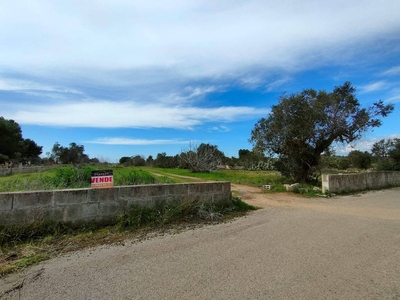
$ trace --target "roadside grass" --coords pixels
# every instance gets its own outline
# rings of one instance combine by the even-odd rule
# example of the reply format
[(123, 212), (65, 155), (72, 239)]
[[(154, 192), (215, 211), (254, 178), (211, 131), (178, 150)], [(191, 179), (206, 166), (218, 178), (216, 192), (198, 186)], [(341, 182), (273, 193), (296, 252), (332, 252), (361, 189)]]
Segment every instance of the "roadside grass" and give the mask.
[(0, 278), (10, 273), (19, 271), (29, 266), (56, 256), (65, 253), (99, 245), (140, 241), (156, 235), (170, 234), (177, 233), (189, 228), (193, 228), (209, 224), (214, 224), (230, 220), (236, 217), (243, 216), (248, 212), (257, 208), (247, 204), (237, 197), (233, 197), (231, 201), (224, 201), (216, 203), (201, 203), (193, 201), (162, 203), (153, 208), (134, 206), (128, 213), (120, 215), (107, 224), (89, 223), (79, 226), (71, 224), (54, 223), (37, 223), (23, 226), (5, 227), (0, 228)]

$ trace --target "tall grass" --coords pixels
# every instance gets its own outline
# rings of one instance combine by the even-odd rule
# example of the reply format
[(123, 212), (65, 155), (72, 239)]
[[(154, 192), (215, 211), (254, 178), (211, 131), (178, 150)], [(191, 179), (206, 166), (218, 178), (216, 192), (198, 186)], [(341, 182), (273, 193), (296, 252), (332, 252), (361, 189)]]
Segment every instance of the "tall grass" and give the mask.
[(151, 173), (153, 171), (166, 176), (170, 175), (174, 176), (175, 175), (189, 177), (194, 177), (205, 180), (220, 181), (229, 181), (233, 183), (249, 185), (254, 186), (261, 186), (265, 184), (276, 185), (290, 182), (278, 172), (274, 171), (259, 171), (237, 170), (218, 170), (213, 172), (207, 173), (192, 173), (188, 170), (184, 169), (172, 169), (150, 168), (144, 168)]
[[(2, 177), (0, 177), (0, 192), (28, 191), (37, 190), (68, 189), (66, 188), (85, 188), (90, 187), (91, 177), (91, 171), (98, 169), (94, 166), (79, 167), (74, 167), (62, 167), (35, 173), (25, 174), (18, 174)], [(113, 168), (114, 172), (114, 185), (118, 186), (125, 185), (151, 184), (158, 183), (172, 183), (175, 181), (165, 176), (155, 176), (147, 171), (133, 167), (129, 167), (125, 168)]]

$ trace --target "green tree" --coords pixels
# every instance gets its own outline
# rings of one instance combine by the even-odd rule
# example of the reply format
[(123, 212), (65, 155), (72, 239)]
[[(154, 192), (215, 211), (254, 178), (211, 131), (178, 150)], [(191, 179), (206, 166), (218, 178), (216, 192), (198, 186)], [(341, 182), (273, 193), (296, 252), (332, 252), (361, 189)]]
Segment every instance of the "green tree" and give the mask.
[(31, 161), (37, 161), (39, 158), (40, 154), (42, 154), (42, 146), (38, 146), (33, 140), (29, 139), (24, 139), (19, 143), (21, 155), (24, 160)]
[(378, 142), (374, 144), (371, 150), (373, 156), (377, 164), (377, 168), (380, 170), (395, 170), (400, 171), (400, 139), (396, 138), (391, 139), (383, 139)]
[(153, 165), (154, 161), (153, 157), (151, 154), (146, 160), (146, 165), (151, 166)]
[(132, 162), (133, 166), (145, 166), (146, 164), (146, 160), (144, 159), (145, 158), (139, 155), (135, 155), (137, 156), (132, 157)]
[(90, 161), (88, 156), (84, 153), (84, 147), (83, 145), (79, 145), (75, 143), (74, 142), (70, 143), (69, 147), (64, 147), (62, 146), (57, 142), (53, 145), (51, 157), (54, 162), (64, 164), (82, 164), (87, 163)]
[(350, 161), (352, 166), (356, 168), (362, 169), (366, 169), (370, 167), (372, 162), (372, 156), (368, 151), (362, 152), (358, 150), (353, 150), (348, 154), (349, 161)]
[(373, 144), (371, 151), (373, 156), (378, 159), (386, 158), (389, 157), (389, 151), (393, 148), (394, 144), (394, 140), (390, 139), (384, 140), (386, 139), (383, 139)]
[(319, 166), (321, 154), (329, 150), (333, 142), (342, 143), (349, 143), (358, 139), (368, 130), (381, 125), (380, 117), (385, 117), (393, 111), (394, 106), (390, 104), (386, 105), (381, 101), (375, 103), (370, 107), (361, 109), (360, 104), (355, 95), (355, 88), (351, 86), (350, 82), (346, 82), (341, 86), (335, 87), (331, 93), (323, 90), (317, 91), (310, 89), (290, 95), (283, 94), (279, 99), (279, 103), (272, 106), (271, 112), (267, 118), (260, 119), (255, 125), (252, 131), (250, 140), (257, 148), (279, 157), (278, 169), (284, 175), (302, 182), (310, 180), (313, 171)]
[(155, 167), (164, 168), (174, 168), (179, 166), (179, 156), (166, 156), (168, 155), (164, 152), (160, 153), (158, 153), (155, 160), (154, 159), (153, 164)]
[(121, 157), (119, 161), (120, 164), (127, 165), (131, 165), (132, 162), (132, 158), (131, 157), (123, 156), (125, 157)]
[(20, 127), (18, 123), (13, 120), (7, 120), (0, 116), (0, 153), (9, 159), (13, 159), (19, 151), (20, 149), (19, 143), (23, 140), (22, 136), (22, 132)]
[(18, 123), (13, 120), (7, 120), (3, 117), (0, 117), (0, 162), (3, 162), (9, 160), (26, 161), (37, 160), (42, 152), (42, 147), (37, 145), (33, 140), (29, 139), (24, 139), (22, 135), (22, 131)]

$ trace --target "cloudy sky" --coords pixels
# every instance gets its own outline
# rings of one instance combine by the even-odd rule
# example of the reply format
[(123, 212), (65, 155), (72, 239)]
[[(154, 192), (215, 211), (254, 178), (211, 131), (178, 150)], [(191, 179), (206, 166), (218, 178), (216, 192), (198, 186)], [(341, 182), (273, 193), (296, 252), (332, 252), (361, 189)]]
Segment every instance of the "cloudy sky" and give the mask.
[[(383, 126), (368, 134), (355, 148), (368, 150), (373, 142), (385, 137), (400, 137), (400, 4), (398, 0), (272, 1), (266, 0), (194, 1), (172, 0), (168, 1), (150, 0), (145, 1), (111, 0), (61, 1), (57, 0), (11, 1), (0, 0), (0, 115), (20, 123), (24, 138), (31, 138), (43, 147), (44, 152), (50, 151), (55, 142), (67, 147), (71, 141), (84, 145), (87, 154), (114, 162), (123, 156), (142, 155), (146, 156), (164, 152), (171, 156), (177, 154), (191, 142), (215, 144), (228, 156), (237, 156), (238, 149), (252, 149), (248, 142), (251, 130), (259, 118), (267, 116), (270, 108), (282, 93), (291, 93), (310, 88), (329, 90), (349, 80), (357, 89), (357, 97), (364, 107), (378, 100), (395, 104), (395, 112), (383, 121)], [(353, 148), (348, 147), (338, 148), (339, 153)]]

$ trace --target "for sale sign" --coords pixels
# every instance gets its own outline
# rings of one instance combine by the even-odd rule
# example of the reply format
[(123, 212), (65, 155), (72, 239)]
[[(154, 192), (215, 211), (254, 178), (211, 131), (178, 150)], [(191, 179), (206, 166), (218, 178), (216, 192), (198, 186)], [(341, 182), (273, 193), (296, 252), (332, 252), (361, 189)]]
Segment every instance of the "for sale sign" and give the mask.
[(113, 171), (111, 170), (101, 170), (99, 171), (92, 171), (91, 178), (91, 187), (94, 188), (108, 188), (113, 187)]

